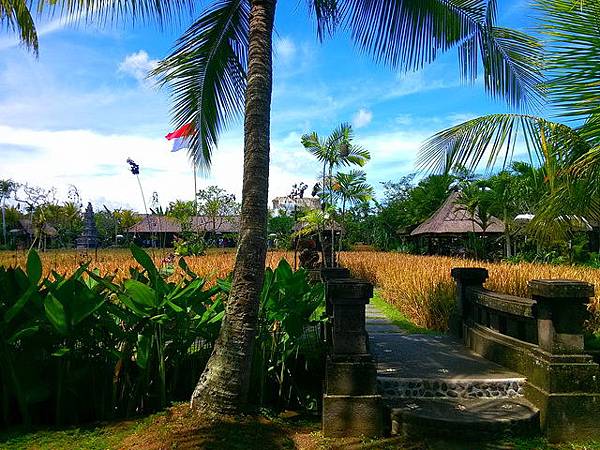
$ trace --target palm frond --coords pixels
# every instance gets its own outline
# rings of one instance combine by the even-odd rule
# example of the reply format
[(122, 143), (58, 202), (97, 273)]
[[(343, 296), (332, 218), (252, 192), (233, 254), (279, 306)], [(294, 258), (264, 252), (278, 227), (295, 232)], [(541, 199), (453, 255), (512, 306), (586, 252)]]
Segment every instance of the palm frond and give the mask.
[(89, 21), (97, 21), (101, 23), (112, 22), (123, 20), (140, 21), (144, 23), (155, 22), (162, 26), (166, 23), (179, 20), (186, 11), (190, 16), (194, 9), (194, 0), (188, 0), (37, 0), (38, 12), (43, 13), (60, 14), (61, 16), (80, 17)]
[[(565, 115), (580, 119), (586, 119), (588, 115), (600, 114), (600, 83), (598, 79), (600, 64), (598, 57), (600, 49), (600, 2), (596, 0), (536, 0), (536, 6), (543, 14), (540, 26), (547, 40), (547, 54), (546, 54), (548, 78), (547, 88), (550, 100), (562, 110)], [(600, 127), (596, 127), (596, 136), (600, 138)]]
[(510, 105), (517, 107), (538, 103), (540, 92), (535, 88), (541, 80), (541, 47), (535, 39), (524, 34), (495, 26), (496, 10), (496, 0), (422, 0), (418, 1), (400, 0), (339, 0), (340, 14), (357, 46), (365, 52), (372, 54), (375, 60), (406, 70), (416, 70), (433, 61), (442, 53), (453, 47), (458, 47), (460, 71), (464, 79), (473, 81), (478, 73), (478, 60), (483, 62), (485, 85), (492, 96), (505, 98)]
[(327, 159), (327, 153), (325, 144), (321, 140), (316, 132), (304, 134), (301, 138), (301, 143), (310, 154), (317, 158), (318, 161), (323, 162)]
[(194, 131), (191, 137), (190, 156), (199, 167), (206, 169), (210, 168), (212, 151), (216, 148), (219, 135), (222, 129), (241, 115), (244, 105), (248, 44), (249, 14), (249, 4), (247, 0), (223, 0), (211, 5), (178, 41), (172, 54), (160, 62), (152, 74), (158, 76), (161, 84), (167, 84), (172, 88), (174, 104), (172, 108), (173, 122), (177, 128), (189, 123), (194, 123)]
[[(484, 72), (484, 79), (486, 90), (495, 98), (505, 98), (510, 105), (515, 106), (522, 104), (539, 105), (542, 93), (540, 86), (542, 79), (540, 71), (542, 64), (541, 45), (537, 40), (524, 33), (507, 28), (490, 26), (482, 28), (479, 34)], [(462, 64), (463, 68), (467, 70), (477, 69), (476, 59), (471, 63)], [(475, 79), (475, 73), (470, 78)]]
[(374, 189), (366, 182), (366, 173), (361, 170), (352, 170), (347, 173), (338, 172), (334, 177), (333, 184), (334, 195), (338, 198), (343, 200), (347, 203), (352, 204), (356, 204), (366, 202), (372, 199), (374, 195)]
[(563, 168), (585, 154), (590, 148), (589, 143), (575, 130), (563, 124), (549, 121), (535, 116), (519, 114), (494, 114), (476, 118), (442, 131), (429, 138), (421, 147), (417, 161), (419, 169), (441, 172), (447, 172), (456, 167), (464, 167), (472, 171), (486, 158), (486, 168), (490, 169), (500, 162), (504, 167), (513, 156), (517, 142), (522, 139), (532, 161), (536, 163), (553, 164)]
[(339, 23), (340, 17), (340, 13), (337, 0), (307, 0), (307, 4), (310, 16), (314, 16), (316, 22), (317, 32), (317, 36), (320, 41), (324, 40), (325, 35), (332, 35), (335, 31)]
[(26, 0), (0, 0), (0, 28), (4, 27), (9, 30), (15, 32), (19, 35), (20, 42), (37, 55), (39, 50), (38, 42), (38, 38), (34, 21), (29, 8), (29, 2)]

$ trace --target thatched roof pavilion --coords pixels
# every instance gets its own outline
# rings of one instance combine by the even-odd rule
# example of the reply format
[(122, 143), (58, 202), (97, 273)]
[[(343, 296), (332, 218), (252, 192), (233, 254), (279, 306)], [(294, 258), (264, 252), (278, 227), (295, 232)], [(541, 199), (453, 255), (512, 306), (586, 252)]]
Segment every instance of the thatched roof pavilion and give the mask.
[[(239, 233), (239, 216), (233, 216), (229, 217), (221, 216), (215, 218), (207, 216), (195, 216), (191, 218), (190, 231), (201, 232), (232, 233)], [(167, 216), (151, 215), (145, 215), (140, 222), (128, 229), (129, 232), (136, 233), (181, 233), (182, 231), (181, 223), (175, 219)]]
[[(430, 236), (437, 237), (465, 235), (469, 233), (483, 234), (483, 231), (478, 222), (477, 216), (473, 221), (470, 214), (458, 203), (459, 197), (459, 192), (452, 192), (443, 204), (431, 217), (421, 224), (411, 232), (411, 236)], [(503, 222), (495, 217), (491, 217), (490, 223), (484, 232), (487, 234), (494, 234), (503, 233), (505, 229)]]

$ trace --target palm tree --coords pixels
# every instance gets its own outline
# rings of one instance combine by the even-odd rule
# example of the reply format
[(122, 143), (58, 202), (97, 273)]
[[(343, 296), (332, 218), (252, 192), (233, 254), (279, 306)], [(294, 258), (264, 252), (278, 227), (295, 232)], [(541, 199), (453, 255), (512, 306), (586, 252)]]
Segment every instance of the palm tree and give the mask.
[(342, 204), (341, 209), (341, 222), (342, 226), (339, 239), (339, 252), (342, 252), (342, 242), (344, 229), (346, 210), (346, 205), (356, 205), (368, 202), (373, 198), (374, 192), (373, 188), (366, 181), (366, 172), (358, 170), (353, 170), (347, 173), (337, 173), (334, 178), (333, 185), (333, 196), (341, 200)]
[[(264, 274), (269, 167), (270, 107), (272, 87), (272, 38), (276, 0), (218, 0), (202, 12), (199, 18), (180, 38), (173, 53), (161, 62), (155, 73), (172, 87), (174, 125), (180, 127), (189, 123), (194, 124), (189, 155), (201, 167), (208, 168), (221, 129), (244, 113), (244, 171), (240, 237), (232, 285), (220, 334), (211, 357), (192, 397), (192, 404), (207, 412), (223, 413), (236, 412), (244, 405), (247, 395), (253, 343), (256, 332), (258, 301)], [(384, 0), (376, 2), (361, 0), (307, 0), (307, 4), (317, 24), (317, 34), (321, 39), (341, 27), (349, 29), (351, 38), (362, 51), (372, 54), (375, 60), (403, 70), (416, 70), (433, 61), (441, 53), (453, 47), (458, 48), (460, 72), (465, 80), (474, 81), (482, 61), (486, 89), (492, 96), (505, 98), (510, 104), (517, 106), (535, 101), (538, 78), (538, 45), (535, 40), (520, 32), (496, 26), (496, 0), (453, 1), (449, 0)], [(90, 11), (102, 17), (134, 13), (139, 16), (162, 18), (190, 3), (185, 1), (129, 0), (59, 0), (49, 3), (70, 13)]]
[[(422, 146), (419, 161), (420, 168), (445, 171), (458, 164), (473, 168), (485, 161), (488, 169), (506, 164), (512, 157), (517, 143), (524, 142), (532, 163), (541, 164), (548, 193), (542, 197), (535, 218), (529, 226), (542, 239), (566, 237), (571, 228), (570, 217), (583, 215), (597, 219), (600, 215), (600, 188), (596, 181), (600, 173), (600, 85), (598, 81), (598, 46), (594, 44), (600, 37), (600, 0), (573, 2), (566, 0), (535, 0), (536, 7), (544, 14), (540, 29), (547, 39), (546, 65), (547, 79), (543, 86), (547, 93), (549, 106), (556, 108), (561, 114), (556, 122), (530, 114), (495, 114), (476, 118), (442, 131), (433, 136)], [(567, 121), (571, 126), (559, 121)]]
[[(322, 206), (325, 210), (327, 204), (334, 205), (333, 180), (334, 182), (333, 169), (340, 166), (357, 165), (363, 167), (370, 159), (370, 155), (369, 151), (359, 146), (352, 143), (354, 136), (351, 125), (343, 123), (325, 139), (320, 138), (316, 132), (303, 135), (301, 141), (304, 147), (323, 164), (320, 191)], [(331, 240), (332, 250), (330, 254), (331, 261), (323, 260), (325, 266), (333, 267), (336, 261), (335, 252), (334, 225), (330, 222), (331, 232)]]
[(37, 55), (39, 50), (38, 36), (32, 11), (36, 10), (38, 17), (47, 17), (57, 12), (66, 17), (79, 18), (89, 20), (96, 19), (102, 23), (124, 19), (131, 19), (144, 22), (155, 22), (161, 27), (168, 22), (182, 16), (185, 11), (189, 12), (193, 10), (194, 0), (0, 0), (0, 27), (4, 27), (9, 31), (17, 34), (22, 44)]
[(323, 164), (321, 178), (321, 197), (326, 202), (332, 203), (332, 177), (334, 167), (356, 165), (363, 167), (370, 159), (370, 155), (369, 151), (359, 146), (352, 143), (354, 135), (351, 125), (343, 123), (336, 129), (325, 139), (320, 138), (316, 132), (303, 135), (301, 139), (301, 143), (309, 153), (317, 158), (317, 160)]
[(487, 180), (476, 180), (464, 183), (459, 194), (457, 202), (460, 208), (469, 214), (473, 227), (473, 236), (476, 240), (475, 231), (475, 225), (478, 225), (482, 231), (482, 256), (487, 256), (487, 245), (486, 232), (491, 224), (493, 203), (493, 195), (488, 185)]

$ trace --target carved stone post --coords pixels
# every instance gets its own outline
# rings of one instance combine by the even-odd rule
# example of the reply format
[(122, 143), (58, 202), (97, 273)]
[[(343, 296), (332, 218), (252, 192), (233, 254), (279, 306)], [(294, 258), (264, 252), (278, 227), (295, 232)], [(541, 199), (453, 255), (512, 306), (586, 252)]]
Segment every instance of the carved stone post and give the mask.
[(336, 279), (345, 279), (350, 278), (350, 272), (347, 268), (337, 267), (325, 267), (320, 270), (320, 276), (322, 281), (325, 285), (326, 314), (329, 320), (325, 325), (325, 340), (328, 345), (331, 345), (332, 335), (333, 313), (333, 307), (328, 288), (328, 281)]
[(588, 316), (587, 305), (594, 294), (594, 286), (586, 282), (569, 280), (531, 280), (528, 284), (530, 295), (537, 303), (538, 343), (540, 348), (552, 354), (574, 354), (583, 353), (584, 349), (583, 326)]
[(598, 420), (600, 416), (600, 373), (598, 365), (584, 352), (583, 326), (588, 314), (587, 307), (590, 297), (594, 295), (594, 286), (583, 281), (563, 280), (532, 280), (528, 284), (530, 294), (536, 302), (539, 355), (528, 377), (526, 388), (526, 396), (539, 408), (542, 428), (550, 441), (558, 441), (576, 438), (582, 439), (598, 436)]
[(373, 293), (373, 284), (360, 280), (347, 278), (328, 280), (327, 285), (327, 294), (332, 310), (332, 336), (329, 356), (327, 361), (325, 391), (323, 399), (323, 433), (330, 437), (353, 436), (367, 436), (372, 437), (381, 436), (384, 431), (384, 415), (381, 395), (377, 395), (376, 368), (372, 357), (368, 352), (368, 337), (365, 325), (365, 305), (369, 303)]
[(483, 288), (483, 284), (488, 278), (488, 271), (484, 268), (453, 268), (450, 273), (457, 285), (457, 293), (455, 307), (454, 311), (449, 321), (450, 331), (457, 336), (463, 337), (463, 322), (469, 323), (471, 319), (472, 308), (469, 300), (468, 289), (473, 288)]

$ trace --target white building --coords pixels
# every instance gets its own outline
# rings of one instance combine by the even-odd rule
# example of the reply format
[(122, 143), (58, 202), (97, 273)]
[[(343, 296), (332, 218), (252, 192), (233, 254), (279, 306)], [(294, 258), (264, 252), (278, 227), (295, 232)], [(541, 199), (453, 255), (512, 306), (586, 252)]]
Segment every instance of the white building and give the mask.
[(288, 197), (277, 197), (272, 200), (273, 207), (272, 209), (274, 215), (278, 215), (281, 210), (286, 211), (286, 214), (292, 216), (295, 208), (302, 209), (320, 209), (320, 202), (319, 198), (313, 197), (307, 197), (295, 199)]

